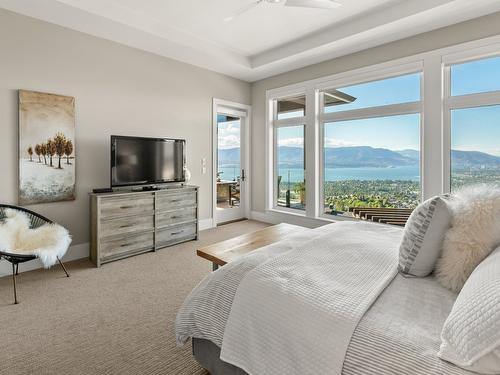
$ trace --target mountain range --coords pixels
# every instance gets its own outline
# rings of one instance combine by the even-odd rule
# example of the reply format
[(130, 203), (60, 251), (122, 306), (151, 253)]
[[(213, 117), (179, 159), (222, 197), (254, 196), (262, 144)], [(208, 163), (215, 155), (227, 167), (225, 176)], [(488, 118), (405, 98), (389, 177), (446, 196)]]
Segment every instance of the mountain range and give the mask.
[[(368, 146), (353, 146), (351, 147), (345, 147), (325, 148), (325, 161), (326, 167), (354, 168), (367, 167), (393, 167), (419, 165), (419, 151), (411, 149), (400, 150), (396, 151), (383, 148), (375, 148)], [(451, 155), (453, 167), (458, 169), (463, 168), (491, 168), (500, 169), (500, 157), (476, 151), (466, 151), (452, 150)], [(302, 167), (304, 158), (303, 148), (287, 146), (281, 146), (277, 149), (281, 168), (287, 168)], [(219, 149), (219, 165), (229, 166), (239, 164), (239, 148)]]

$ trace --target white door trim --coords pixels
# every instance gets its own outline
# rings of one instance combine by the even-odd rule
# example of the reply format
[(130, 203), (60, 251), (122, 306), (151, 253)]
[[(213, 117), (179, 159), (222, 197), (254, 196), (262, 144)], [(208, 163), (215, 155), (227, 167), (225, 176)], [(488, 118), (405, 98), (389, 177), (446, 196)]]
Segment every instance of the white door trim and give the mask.
[[(245, 122), (243, 127), (244, 131), (242, 137), (244, 144), (243, 151), (244, 153), (243, 162), (241, 166), (245, 171), (245, 187), (242, 193), (243, 217), (250, 218), (251, 174), (250, 156), (251, 140), (251, 134), (250, 129), (251, 123), (252, 107), (249, 105), (221, 99), (213, 98), (212, 131), (212, 214), (214, 225), (218, 224), (216, 207), (217, 193), (217, 145), (218, 141), (217, 136), (217, 116), (218, 112), (237, 115)], [(225, 109), (219, 112), (219, 107)]]

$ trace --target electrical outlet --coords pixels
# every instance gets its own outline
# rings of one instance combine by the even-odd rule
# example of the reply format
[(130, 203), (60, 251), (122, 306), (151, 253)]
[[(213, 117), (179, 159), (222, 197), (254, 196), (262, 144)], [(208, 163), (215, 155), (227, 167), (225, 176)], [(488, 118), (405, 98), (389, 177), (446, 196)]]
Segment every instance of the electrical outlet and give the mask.
[(202, 174), (206, 174), (207, 170), (206, 165), (206, 158), (202, 158), (201, 160)]

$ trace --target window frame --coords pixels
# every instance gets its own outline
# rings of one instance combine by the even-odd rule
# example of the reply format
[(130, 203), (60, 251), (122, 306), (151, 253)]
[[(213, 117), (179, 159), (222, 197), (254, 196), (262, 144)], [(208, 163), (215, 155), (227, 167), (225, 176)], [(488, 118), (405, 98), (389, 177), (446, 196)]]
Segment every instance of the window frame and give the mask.
[(329, 113), (324, 112), (324, 99), (321, 91), (319, 93), (319, 132), (320, 136), (319, 149), (320, 154), (319, 169), (319, 196), (320, 208), (318, 218), (334, 220), (337, 216), (325, 213), (324, 204), (324, 148), (324, 141), (325, 125), (336, 122), (385, 117), (413, 114), (419, 114), (420, 121), (419, 126), (419, 148), (420, 156), (419, 160), (420, 182), (420, 199), (423, 200), (423, 186), (422, 182), (423, 168), (422, 160), (423, 102), (423, 63), (418, 63), (405, 66), (395, 67), (389, 71), (385, 71), (382, 75), (375, 71), (368, 81), (359, 81), (359, 79), (354, 83), (346, 83), (342, 81), (335, 86), (325, 87), (321, 85), (318, 91), (327, 89), (343, 87), (372, 82), (398, 77), (411, 74), (419, 74), (420, 78), (420, 100), (418, 101), (362, 108)]
[[(471, 106), (496, 105), (500, 100), (500, 92), (482, 93), (450, 98), (449, 73), (447, 65), (481, 59), (500, 55), (500, 35), (480, 39), (366, 66), (360, 65), (349, 71), (343, 71), (327, 76), (266, 90), (266, 118), (265, 149), (266, 153), (265, 208), (268, 219), (274, 221), (288, 221), (302, 225), (317, 225), (321, 223), (352, 219), (329, 215), (325, 216), (323, 210), (323, 187), (323, 155), (319, 155), (322, 149), (324, 129), (320, 127), (320, 118), (324, 114), (320, 110), (319, 91), (333, 87), (343, 87), (418, 71), (422, 72), (421, 82), (420, 141), (420, 180), (422, 201), (435, 195), (450, 192), (450, 162), (451, 130), (450, 121), (451, 107), (461, 106), (466, 108)], [(306, 95), (305, 145), (306, 149), (306, 213), (299, 213), (300, 219), (295, 211), (282, 216), (273, 206), (272, 199), (274, 193), (273, 178), (273, 99), (295, 95), (299, 92)]]
[[(277, 129), (280, 128), (295, 126), (304, 126), (304, 160), (306, 160), (306, 152), (307, 148), (306, 141), (306, 128), (308, 108), (307, 96), (304, 88), (298, 87), (292, 90), (284, 92), (280, 95), (275, 96), (269, 99), (272, 110), (271, 119), (271, 144), (272, 165), (268, 174), (268, 179), (270, 178), (272, 182), (272, 186), (271, 191), (268, 195), (267, 207), (272, 210), (281, 211), (295, 214), (301, 216), (306, 216), (306, 211), (282, 206), (278, 206), (277, 181), (278, 172), (277, 137)], [(304, 96), (306, 100), (305, 112), (305, 116), (294, 117), (283, 119), (278, 119), (277, 101), (295, 97)], [(304, 178), (307, 182), (306, 165), (304, 165)], [(307, 201), (306, 203), (306, 210), (307, 208)]]
[(494, 44), (492, 45), (478, 48), (467, 51), (444, 55), (442, 60), (443, 64), (444, 95), (443, 100), (443, 153), (442, 178), (443, 192), (447, 193), (451, 192), (451, 139), (452, 133), (451, 114), (453, 110), (462, 109), (485, 107), (489, 106), (500, 105), (500, 90), (451, 96), (451, 66), (459, 64), (477, 61), (493, 57), (500, 57), (500, 45)]

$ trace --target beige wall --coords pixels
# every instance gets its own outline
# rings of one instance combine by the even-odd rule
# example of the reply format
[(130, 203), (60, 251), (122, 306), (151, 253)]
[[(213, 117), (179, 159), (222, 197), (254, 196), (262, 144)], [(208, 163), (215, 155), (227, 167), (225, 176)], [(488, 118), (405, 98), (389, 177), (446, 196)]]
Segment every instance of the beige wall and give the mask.
[(252, 151), (251, 155), (252, 165), (252, 210), (257, 211), (265, 211), (265, 154), (264, 149), (265, 129), (265, 100), (266, 90), (347, 71), (412, 55), (470, 41), (500, 34), (500, 12), (494, 14), (423, 34), (384, 45), (289, 72), (259, 81), (252, 84), (252, 109), (253, 113), (252, 136)]
[(187, 138), (187, 161), (192, 173), (191, 183), (200, 186), (200, 218), (211, 218), (211, 168), (205, 175), (201, 175), (201, 158), (207, 157), (207, 165), (211, 166), (211, 143), (212, 97), (250, 104), (250, 84), (186, 64), (165, 58), (5, 11), (0, 9), (0, 163), (1, 169), (0, 202), (17, 204), (17, 172), (18, 116), (17, 89), (25, 89), (69, 95), (76, 97), (76, 151), (79, 162), (77, 168), (77, 197), (76, 201), (35, 205), (31, 208), (68, 227), (74, 238), (73, 244), (88, 243), (89, 236), (88, 193), (92, 188), (109, 186), (109, 135), (114, 134)]

